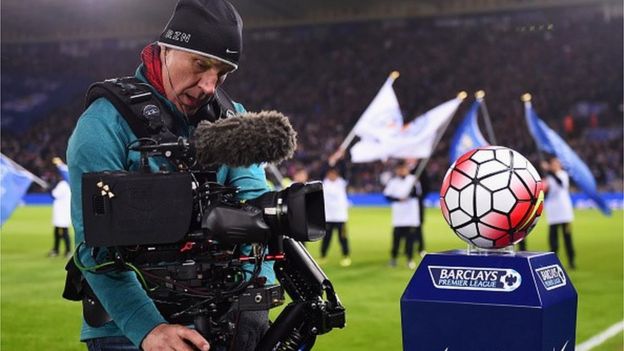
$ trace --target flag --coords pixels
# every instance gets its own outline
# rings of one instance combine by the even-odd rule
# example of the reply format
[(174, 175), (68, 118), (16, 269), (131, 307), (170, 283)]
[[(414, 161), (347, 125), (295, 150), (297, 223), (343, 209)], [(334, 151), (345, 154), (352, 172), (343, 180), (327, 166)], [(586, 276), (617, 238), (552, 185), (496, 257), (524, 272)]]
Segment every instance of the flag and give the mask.
[(604, 214), (610, 215), (611, 211), (606, 202), (598, 193), (595, 179), (589, 168), (561, 137), (554, 131), (542, 120), (537, 115), (533, 109), (530, 101), (525, 101), (525, 117), (530, 131), (538, 146), (541, 151), (554, 155), (560, 160), (563, 167), (569, 174), (577, 186), (593, 200)]
[(483, 136), (479, 128), (477, 120), (478, 116), (478, 112), (481, 103), (480, 100), (475, 100), (470, 109), (457, 129), (451, 141), (450, 148), (449, 160), (451, 164), (458, 158), (465, 153), (475, 148), (490, 145)]
[(427, 158), (432, 155), (439, 139), (444, 132), (448, 124), (454, 115), (463, 98), (458, 97), (442, 104), (428, 111), (411, 122), (395, 137), (389, 140), (390, 148), (390, 156), (397, 158)]
[(53, 158), (53, 162), (56, 166), (59, 173), (65, 181), (69, 182), (69, 177), (68, 166), (58, 157)]
[(29, 172), (26, 171), (7, 157), (1, 154), (0, 169), (0, 226), (6, 222), (20, 202), (30, 185), (33, 179)]
[(68, 166), (65, 164), (60, 164), (56, 166), (60, 174), (65, 181), (69, 182), (69, 175)]
[(389, 156), (383, 145), (378, 141), (363, 139), (357, 143), (352, 147), (350, 151), (351, 155), (351, 161), (354, 163), (360, 163), (373, 162), (379, 160), (385, 161)]
[(394, 134), (400, 130), (403, 124), (403, 119), (395, 92), (394, 91), (392, 85), (397, 75), (391, 74), (368, 107), (366, 109), (354, 127), (353, 132), (362, 139), (366, 139), (379, 140)]
[(354, 145), (351, 151), (351, 158), (353, 162), (369, 162), (377, 160), (384, 160), (390, 158), (427, 158), (431, 156), (438, 141), (457, 109), (463, 98), (459, 97), (448, 101), (430, 110), (417, 118), (394, 133), (376, 140), (363, 140)]

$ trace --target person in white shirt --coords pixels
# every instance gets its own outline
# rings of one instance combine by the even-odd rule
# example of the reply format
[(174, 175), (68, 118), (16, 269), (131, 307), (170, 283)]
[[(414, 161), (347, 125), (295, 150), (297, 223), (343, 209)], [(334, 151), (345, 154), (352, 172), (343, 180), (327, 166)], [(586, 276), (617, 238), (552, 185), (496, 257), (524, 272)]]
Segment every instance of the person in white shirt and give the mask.
[(572, 270), (576, 268), (575, 259), (575, 252), (572, 240), (571, 223), (574, 218), (573, 208), (569, 190), (569, 178), (568, 174), (562, 167), (558, 158), (553, 157), (547, 162), (542, 162), (542, 168), (546, 174), (545, 185), (546, 196), (544, 202), (544, 208), (549, 226), (549, 242), (551, 251), (557, 253), (559, 248), (558, 229), (561, 228), (569, 266)]
[(395, 267), (397, 262), (397, 258), (400, 244), (403, 239), (405, 242), (405, 251), (408, 261), (408, 266), (411, 270), (416, 268), (416, 264), (413, 259), (413, 245), (416, 240), (419, 244), (419, 252), (424, 255), (424, 245), (421, 228), (420, 207), (416, 190), (420, 187), (415, 176), (411, 174), (408, 165), (404, 162), (400, 162), (395, 169), (396, 176), (389, 180), (384, 190), (384, 195), (392, 204), (393, 243), (392, 244), (390, 266)]
[(351, 265), (349, 246), (346, 225), (348, 218), (348, 209), (349, 205), (347, 195), (347, 183), (339, 174), (336, 168), (330, 168), (327, 172), (323, 184), (324, 200), (326, 224), (326, 234), (322, 240), (321, 249), (321, 263), (325, 260), (331, 241), (334, 230), (338, 232), (338, 236), (342, 251), (343, 258), (340, 262), (341, 266), (346, 267)]
[(63, 240), (65, 249), (64, 253), (67, 257), (71, 256), (71, 247), (68, 228), (71, 226), (71, 192), (68, 182), (62, 179), (58, 183), (52, 190), (53, 203), (52, 210), (52, 221), (54, 228), (54, 245), (49, 254), (50, 257), (59, 256), (59, 251), (60, 241)]

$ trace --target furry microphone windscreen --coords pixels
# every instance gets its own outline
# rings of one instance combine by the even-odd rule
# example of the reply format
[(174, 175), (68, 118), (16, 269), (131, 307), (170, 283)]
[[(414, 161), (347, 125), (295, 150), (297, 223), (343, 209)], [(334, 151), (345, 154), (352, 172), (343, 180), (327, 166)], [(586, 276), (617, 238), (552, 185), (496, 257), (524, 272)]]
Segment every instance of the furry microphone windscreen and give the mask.
[(217, 164), (223, 164), (233, 167), (247, 167), (253, 164), (266, 162), (277, 163), (292, 157), (296, 147), (296, 133), (286, 116), (276, 111), (262, 111), (258, 113), (250, 112), (243, 113), (233, 117), (218, 120), (214, 122), (202, 121), (195, 131), (193, 140), (197, 153), (197, 158), (200, 165), (205, 166)]

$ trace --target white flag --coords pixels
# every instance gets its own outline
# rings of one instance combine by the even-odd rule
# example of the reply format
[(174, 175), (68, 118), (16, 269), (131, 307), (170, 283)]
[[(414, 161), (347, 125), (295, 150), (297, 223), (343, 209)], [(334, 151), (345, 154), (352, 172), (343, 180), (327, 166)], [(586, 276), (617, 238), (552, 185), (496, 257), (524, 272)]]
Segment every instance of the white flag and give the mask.
[(393, 89), (392, 85), (395, 79), (395, 75), (390, 75), (380, 90), (360, 118), (353, 129), (354, 133), (362, 139), (366, 139), (379, 140), (395, 134), (400, 131), (403, 125), (403, 119), (398, 102), (397, 98)]
[(463, 99), (459, 98), (455, 98), (444, 103), (428, 111), (411, 122), (395, 137), (388, 140), (390, 157), (401, 158), (426, 158), (431, 156), (441, 133), (443, 133), (447, 124), (449, 123)]
[(382, 145), (379, 141), (364, 139), (357, 143), (352, 147), (350, 151), (351, 155), (351, 161), (354, 163), (360, 163), (373, 162), (379, 160), (384, 160), (384, 161), (388, 158), (387, 151), (383, 149)]
[(353, 162), (371, 162), (377, 160), (384, 160), (390, 158), (426, 158), (431, 156), (437, 143), (440, 134), (443, 133), (446, 126), (454, 115), (459, 105), (464, 99), (459, 97), (448, 101), (430, 110), (407, 125), (399, 131), (376, 141), (363, 140), (354, 145), (351, 151), (351, 157)]

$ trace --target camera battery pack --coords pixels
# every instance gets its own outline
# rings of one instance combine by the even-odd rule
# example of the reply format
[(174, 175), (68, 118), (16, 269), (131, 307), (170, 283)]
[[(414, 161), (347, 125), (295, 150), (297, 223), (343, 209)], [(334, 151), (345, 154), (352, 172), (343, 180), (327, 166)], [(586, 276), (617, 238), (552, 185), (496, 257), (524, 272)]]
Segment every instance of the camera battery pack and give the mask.
[(100, 247), (164, 244), (177, 242), (183, 239), (190, 228), (193, 206), (191, 173), (160, 173), (148, 174), (132, 172), (98, 172), (84, 174), (82, 180), (82, 197), (85, 240), (89, 246)]

